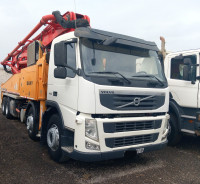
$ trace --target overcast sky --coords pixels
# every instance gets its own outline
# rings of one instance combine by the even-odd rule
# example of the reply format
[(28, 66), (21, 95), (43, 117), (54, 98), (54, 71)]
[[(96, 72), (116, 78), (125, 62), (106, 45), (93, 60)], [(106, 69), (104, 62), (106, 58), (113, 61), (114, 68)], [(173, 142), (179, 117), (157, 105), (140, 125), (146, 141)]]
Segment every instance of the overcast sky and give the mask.
[[(147, 40), (156, 42), (160, 49), (160, 42), (159, 38), (161, 35), (165, 37), (167, 50), (172, 51), (176, 51), (200, 48), (200, 1), (196, 0), (119, 0), (75, 0), (76, 4), (76, 12), (90, 16), (91, 22), (91, 27), (104, 30), (123, 34)], [(1, 61), (16, 47), (18, 42), (22, 40), (39, 21), (43, 15), (51, 14), (55, 10), (59, 10), (63, 14), (67, 11), (75, 11), (75, 5), (74, 0), (1, 0), (0, 3), (0, 60)]]

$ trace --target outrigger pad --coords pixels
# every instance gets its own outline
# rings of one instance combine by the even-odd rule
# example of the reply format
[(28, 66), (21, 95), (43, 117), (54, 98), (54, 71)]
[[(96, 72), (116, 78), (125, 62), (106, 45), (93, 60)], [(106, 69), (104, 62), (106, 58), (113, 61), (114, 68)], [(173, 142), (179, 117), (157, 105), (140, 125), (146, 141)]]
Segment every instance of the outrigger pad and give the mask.
[(57, 22), (64, 28), (75, 28), (73, 29), (80, 27), (86, 27), (90, 26), (88, 20), (84, 19), (78, 19), (70, 21), (65, 20), (62, 16), (59, 11), (53, 11), (52, 13), (55, 17)]

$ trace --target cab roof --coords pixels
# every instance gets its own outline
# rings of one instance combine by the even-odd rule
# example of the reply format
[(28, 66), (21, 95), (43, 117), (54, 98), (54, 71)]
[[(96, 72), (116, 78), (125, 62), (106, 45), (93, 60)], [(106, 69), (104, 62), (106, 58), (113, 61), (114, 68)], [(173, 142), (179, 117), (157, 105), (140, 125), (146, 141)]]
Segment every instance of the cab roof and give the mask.
[(98, 40), (102, 40), (102, 41), (112, 37), (117, 38), (116, 42), (114, 43), (125, 45), (142, 48), (150, 50), (159, 51), (159, 50), (157, 46), (154, 42), (147, 41), (133, 37), (120, 34), (104, 31), (87, 27), (80, 27), (82, 28), (77, 28), (74, 33), (75, 36), (78, 37), (93, 39)]

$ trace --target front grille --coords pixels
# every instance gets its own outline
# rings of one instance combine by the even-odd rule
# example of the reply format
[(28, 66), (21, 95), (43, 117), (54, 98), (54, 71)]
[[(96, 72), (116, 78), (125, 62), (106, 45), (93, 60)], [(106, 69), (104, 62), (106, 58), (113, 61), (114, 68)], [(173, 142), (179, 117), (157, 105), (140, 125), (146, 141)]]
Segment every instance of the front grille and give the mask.
[(127, 122), (107, 123), (103, 123), (104, 131), (106, 133), (124, 132), (131, 131), (137, 131), (144, 130), (157, 129), (161, 127), (162, 120), (154, 120), (150, 121), (141, 121)]
[(116, 123), (116, 127), (115, 128), (116, 132), (132, 131), (143, 130), (152, 129), (153, 127), (153, 122), (151, 121), (144, 121), (146, 122), (141, 122), (137, 123), (139, 122), (124, 123)]
[(105, 140), (106, 146), (111, 148), (122, 147), (126, 146), (137, 145), (141, 144), (150, 143), (156, 141), (158, 139), (158, 135), (160, 134), (156, 133), (154, 134), (150, 134), (134, 136), (125, 137), (115, 138), (106, 138)]
[[(164, 93), (159, 93), (161, 94), (151, 95), (134, 95), (116, 94), (100, 94), (100, 101), (102, 105), (110, 109), (117, 110), (151, 110), (156, 109), (164, 105), (165, 97)], [(139, 104), (138, 102), (139, 100)]]
[[(124, 105), (128, 103), (130, 103), (136, 98), (146, 98), (150, 96), (148, 95), (149, 96), (145, 95), (115, 95), (114, 98), (114, 103), (115, 107), (118, 107)], [(138, 106), (143, 107), (152, 107), (156, 105), (155, 103), (156, 101), (156, 97), (154, 97), (156, 96), (152, 97), (143, 101), (142, 100)], [(137, 105), (131, 104), (127, 106), (131, 107), (135, 107)]]

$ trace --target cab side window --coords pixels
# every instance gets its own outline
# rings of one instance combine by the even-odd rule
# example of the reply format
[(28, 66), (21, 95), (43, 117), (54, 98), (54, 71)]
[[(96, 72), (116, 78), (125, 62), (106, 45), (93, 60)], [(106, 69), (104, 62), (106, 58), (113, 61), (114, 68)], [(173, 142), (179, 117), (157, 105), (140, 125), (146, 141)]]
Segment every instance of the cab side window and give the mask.
[[(76, 69), (76, 56), (75, 43), (69, 43), (71, 44), (67, 44), (67, 64), (71, 67), (75, 69)], [(74, 78), (76, 74), (71, 70), (72, 69), (67, 68), (67, 76), (71, 78)]]
[(191, 79), (187, 78), (189, 79), (184, 79), (183, 72), (185, 66), (186, 68), (186, 63), (191, 66), (191, 72), (194, 66), (191, 65), (195, 65), (196, 63), (196, 59), (197, 61), (196, 55), (189, 55), (187, 56), (177, 56), (171, 59), (171, 74), (170, 78), (172, 79), (183, 80), (188, 80), (188, 81)]

